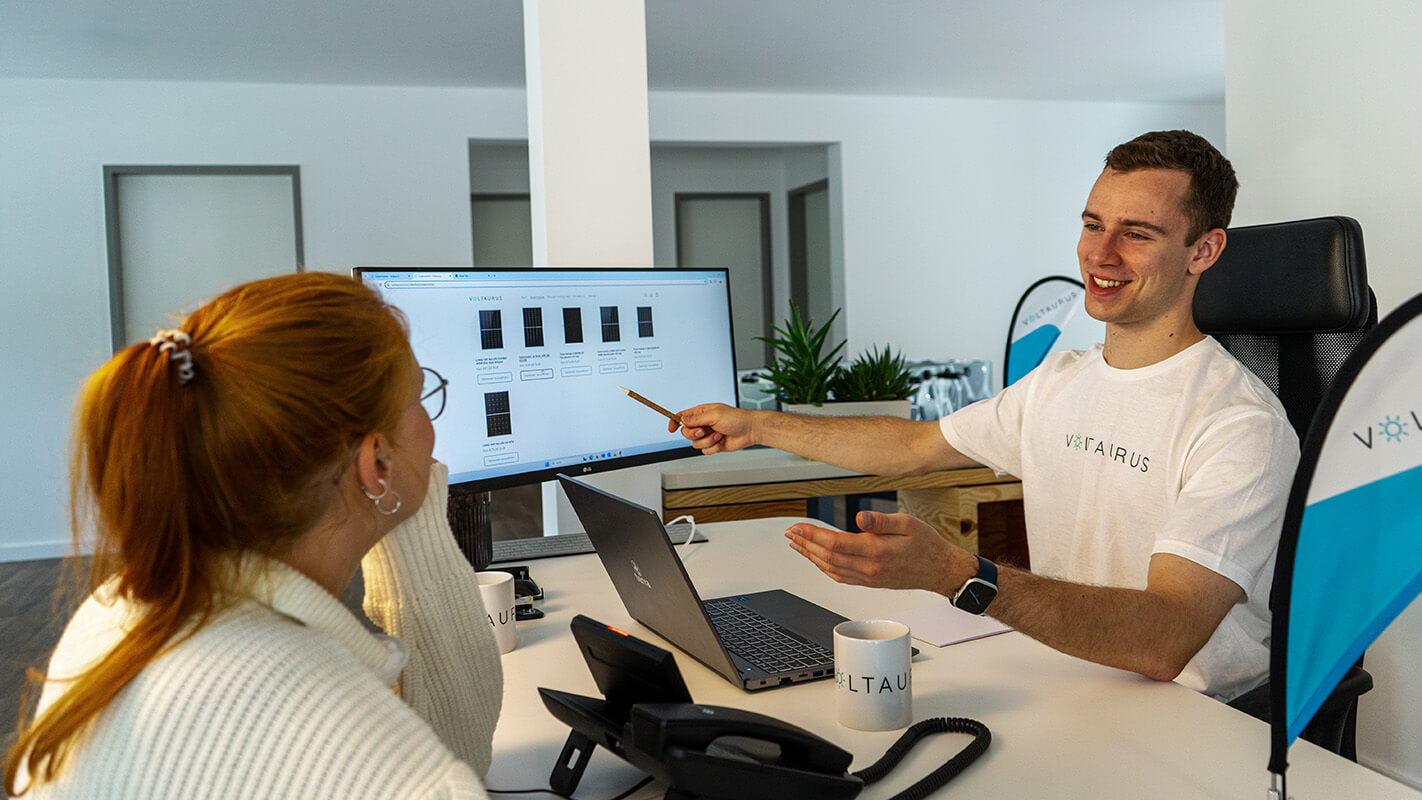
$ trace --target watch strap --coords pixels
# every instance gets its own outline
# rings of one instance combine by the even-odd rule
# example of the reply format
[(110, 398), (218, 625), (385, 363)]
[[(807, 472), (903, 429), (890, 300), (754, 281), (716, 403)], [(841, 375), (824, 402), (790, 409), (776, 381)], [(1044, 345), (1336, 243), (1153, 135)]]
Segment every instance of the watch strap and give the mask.
[(979, 569), (974, 577), (979, 580), (986, 582), (996, 587), (998, 583), (998, 569), (995, 563), (978, 554)]

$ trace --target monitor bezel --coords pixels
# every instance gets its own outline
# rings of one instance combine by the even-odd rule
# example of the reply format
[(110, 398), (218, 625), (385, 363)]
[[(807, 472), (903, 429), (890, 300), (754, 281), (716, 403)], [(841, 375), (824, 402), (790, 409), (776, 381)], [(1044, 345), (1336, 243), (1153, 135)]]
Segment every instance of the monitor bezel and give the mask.
[[(718, 273), (725, 279), (722, 284), (726, 294), (726, 305), (730, 324), (727, 329), (731, 359), (731, 370), (727, 378), (730, 384), (730, 397), (733, 405), (738, 397), (737, 369), (734, 328), (735, 315), (730, 288), (729, 269), (722, 267), (594, 267), (585, 266), (506, 267), (365, 265), (352, 268), (352, 276), (368, 285), (363, 276), (371, 272), (392, 271), (445, 273), (455, 271), (463, 272), (518, 273), (549, 271), (593, 274), (598, 273), (642, 274), (699, 272)], [(649, 453), (617, 457), (583, 464), (561, 466), (450, 483), (450, 494), (473, 494), (553, 481), (560, 472), (576, 477), (583, 477), (633, 467), (666, 462), (701, 454), (689, 441), (685, 446)], [(380, 297), (393, 307), (399, 308), (382, 293)]]

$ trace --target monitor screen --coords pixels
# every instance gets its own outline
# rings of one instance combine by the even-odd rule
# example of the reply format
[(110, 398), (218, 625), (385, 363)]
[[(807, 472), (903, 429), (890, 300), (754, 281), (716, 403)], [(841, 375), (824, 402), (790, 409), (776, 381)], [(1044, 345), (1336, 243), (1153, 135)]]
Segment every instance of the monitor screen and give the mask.
[(620, 391), (623, 386), (674, 412), (704, 401), (736, 405), (734, 354), (727, 272), (723, 269), (472, 268), (358, 267), (354, 271), (408, 317), (412, 348), (421, 365), (437, 370), (449, 383), (444, 411), (435, 422), (435, 457), (449, 466), (451, 486), (480, 491), (549, 480), (559, 471), (576, 475), (694, 455), (695, 451), (680, 433), (667, 433), (667, 419)]

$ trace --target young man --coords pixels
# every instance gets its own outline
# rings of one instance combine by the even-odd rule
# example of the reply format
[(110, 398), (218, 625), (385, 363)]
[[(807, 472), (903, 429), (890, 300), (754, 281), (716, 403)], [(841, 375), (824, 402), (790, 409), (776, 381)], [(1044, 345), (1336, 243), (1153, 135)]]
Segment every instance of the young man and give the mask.
[(686, 437), (708, 454), (760, 443), (867, 473), (906, 474), (983, 464), (1022, 478), (1033, 573), (993, 564), (947, 542), (925, 523), (907, 515), (861, 512), (858, 535), (800, 523), (786, 532), (790, 545), (838, 582), (937, 591), (968, 611), (985, 612), (1064, 653), (1185, 685), (1226, 701), (1260, 683), (1268, 672), (1269, 588), (1283, 511), (1298, 456), (1298, 442), (1277, 399), (1258, 379), (1194, 326), (1191, 301), (1199, 277), (1223, 252), (1237, 184), (1231, 164), (1203, 138), (1185, 131), (1147, 133), (1112, 150), (1086, 202), (1078, 251), (1088, 313), (1106, 323), (1105, 343), (1090, 350), (1057, 353), (1003, 392), (934, 423), (875, 418), (813, 418), (703, 404), (681, 413)]

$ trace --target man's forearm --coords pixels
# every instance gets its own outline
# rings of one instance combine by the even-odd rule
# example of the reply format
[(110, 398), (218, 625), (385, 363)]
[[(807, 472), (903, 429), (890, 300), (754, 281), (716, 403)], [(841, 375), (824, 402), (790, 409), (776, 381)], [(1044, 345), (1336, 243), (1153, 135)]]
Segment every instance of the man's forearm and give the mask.
[(762, 411), (756, 413), (753, 424), (754, 438), (758, 443), (866, 474), (889, 475), (921, 474), (941, 469), (970, 466), (975, 463), (947, 447), (935, 423), (890, 417), (824, 417)]
[[(986, 609), (988, 614), (1053, 648), (1081, 658), (1164, 680), (1174, 679), (1211, 636), (1231, 607), (1245, 596), (1237, 583), (1196, 563), (1172, 554), (1158, 553), (1150, 557), (1145, 590), (1091, 586), (1050, 579), (1005, 566), (998, 568), (997, 593)], [(947, 541), (926, 522), (905, 514), (886, 514), (865, 511), (858, 518), (863, 533), (847, 533), (805, 523), (793, 525), (785, 532), (793, 547), (836, 581), (856, 585), (929, 590), (951, 598), (979, 569), (978, 557)]]
[(988, 610), (992, 616), (1050, 647), (1086, 660), (1136, 672), (1158, 680), (1173, 680), (1209, 637), (1212, 626), (1202, 634), (1197, 623), (1192, 630), (1190, 616), (1183, 614), (1170, 600), (1149, 591), (1084, 585), (1050, 579), (1007, 567), (1001, 567), (998, 580), (999, 594)]

